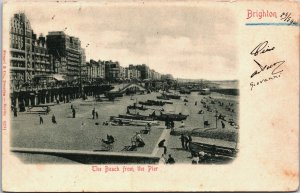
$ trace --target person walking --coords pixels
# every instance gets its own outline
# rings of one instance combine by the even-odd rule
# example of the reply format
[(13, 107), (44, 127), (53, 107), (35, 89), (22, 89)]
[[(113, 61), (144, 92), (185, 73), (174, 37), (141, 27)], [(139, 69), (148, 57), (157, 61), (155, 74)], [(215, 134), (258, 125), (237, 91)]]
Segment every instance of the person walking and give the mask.
[(95, 119), (95, 108), (93, 108), (92, 113), (93, 119)]
[(14, 117), (17, 117), (17, 108), (15, 106), (13, 111), (14, 113)]
[(180, 137), (182, 148), (185, 149), (185, 138), (183, 134), (182, 133)]
[(188, 142), (187, 149), (189, 149), (190, 145), (191, 141), (192, 143), (192, 139), (191, 135), (188, 135)]
[(223, 130), (225, 128), (225, 124), (222, 120), (221, 122)]
[(95, 112), (96, 118), (97, 120), (98, 118), (98, 112), (97, 111)]
[(39, 115), (40, 125), (43, 124), (43, 119), (41, 115)]
[(76, 112), (74, 108), (72, 109), (73, 117), (74, 119), (76, 116)]
[(158, 145), (158, 147), (163, 148), (164, 148), (164, 154), (168, 153), (167, 152), (167, 148), (164, 144), (166, 140), (164, 139), (160, 141)]
[(185, 142), (184, 147), (185, 149), (189, 149), (188, 148), (189, 139), (187, 135), (184, 135), (184, 142)]

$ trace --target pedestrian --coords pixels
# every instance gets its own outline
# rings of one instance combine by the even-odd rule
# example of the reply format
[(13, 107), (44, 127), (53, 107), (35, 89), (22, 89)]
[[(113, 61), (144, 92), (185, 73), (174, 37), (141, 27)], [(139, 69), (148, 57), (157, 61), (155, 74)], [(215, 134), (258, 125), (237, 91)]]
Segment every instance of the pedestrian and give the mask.
[(52, 122), (53, 124), (57, 124), (56, 119), (54, 113), (52, 117)]
[(222, 120), (221, 122), (223, 130), (225, 128), (225, 124)]
[(165, 143), (166, 140), (164, 139), (160, 141), (158, 145), (158, 147), (163, 148), (164, 148), (164, 154), (168, 153), (167, 152), (167, 148), (164, 143)]
[(73, 117), (74, 119), (76, 116), (76, 112), (74, 108), (72, 109)]
[(185, 149), (189, 149), (188, 148), (189, 139), (187, 135), (184, 135), (184, 142), (185, 142), (184, 147)]
[(15, 107), (13, 111), (14, 111), (14, 117), (17, 117), (17, 108)]
[(92, 113), (93, 119), (95, 119), (95, 108), (93, 108)]
[(175, 164), (175, 159), (171, 156), (173, 155), (169, 154), (169, 157), (167, 161), (168, 164)]
[(73, 105), (71, 103), (71, 109), (73, 109)]
[(170, 124), (171, 126), (172, 131), (173, 130), (175, 125), (174, 126), (174, 121), (172, 119)]
[(40, 125), (43, 124), (43, 119), (41, 115), (39, 115), (40, 123)]
[(96, 118), (97, 120), (98, 118), (98, 112), (97, 111), (95, 112)]
[(185, 139), (184, 134), (181, 134), (180, 141), (181, 139), (182, 148), (185, 149)]
[(187, 149), (189, 148), (191, 141), (192, 143), (192, 139), (191, 135), (188, 135), (188, 142)]
[(195, 106), (197, 106), (197, 101), (195, 101)]

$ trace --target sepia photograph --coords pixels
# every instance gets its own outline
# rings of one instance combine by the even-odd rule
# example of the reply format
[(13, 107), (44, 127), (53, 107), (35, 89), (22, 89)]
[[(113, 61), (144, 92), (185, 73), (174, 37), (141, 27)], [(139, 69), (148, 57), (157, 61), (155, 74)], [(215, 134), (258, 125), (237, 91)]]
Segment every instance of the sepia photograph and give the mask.
[[(11, 15), (10, 22), (10, 80), (11, 118), (11, 151), (25, 163), (120, 163), (137, 164), (150, 163), (173, 164), (181, 163), (194, 164), (225, 164), (232, 161), (238, 154), (239, 112), (239, 90), (236, 78), (237, 69), (235, 47), (231, 44), (235, 39), (235, 27), (223, 23), (229, 20), (234, 25), (235, 19), (230, 13), (220, 16), (215, 14), (219, 10), (188, 6), (184, 7), (171, 6), (167, 7), (151, 6), (141, 8), (137, 6), (72, 6), (67, 12), (63, 9), (34, 12), (32, 7), (23, 8)], [(213, 13), (216, 17), (210, 18)]]

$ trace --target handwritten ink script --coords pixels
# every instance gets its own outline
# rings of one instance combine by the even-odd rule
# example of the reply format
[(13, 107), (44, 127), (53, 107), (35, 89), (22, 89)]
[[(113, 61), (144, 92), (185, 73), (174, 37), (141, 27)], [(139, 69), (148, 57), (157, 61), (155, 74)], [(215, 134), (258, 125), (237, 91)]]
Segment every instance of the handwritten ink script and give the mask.
[(280, 19), (284, 21), (289, 23), (289, 25), (296, 25), (299, 23), (297, 22), (292, 18), (292, 14), (289, 12), (284, 12), (280, 15)]
[[(250, 82), (251, 91), (255, 87), (260, 85), (264, 83), (268, 83), (270, 81), (275, 79), (280, 78), (281, 74), (283, 71), (281, 68), (281, 66), (286, 63), (285, 62), (284, 60), (273, 62), (270, 64), (264, 64), (257, 59), (253, 59), (256, 69), (255, 71), (251, 73), (250, 77), (251, 79), (256, 77), (256, 76), (260, 74), (263, 76), (267, 76), (255, 81)], [(250, 55), (252, 55), (255, 57), (262, 54), (275, 50), (275, 46), (270, 46), (268, 41), (266, 41), (259, 43), (250, 53)]]
[(93, 172), (110, 173), (123, 173), (140, 172), (144, 172), (148, 173), (153, 172), (158, 172), (159, 167), (157, 166), (152, 165), (144, 166), (145, 165), (139, 166), (107, 166), (109, 165), (104, 166), (92, 165), (91, 167), (91, 171)]

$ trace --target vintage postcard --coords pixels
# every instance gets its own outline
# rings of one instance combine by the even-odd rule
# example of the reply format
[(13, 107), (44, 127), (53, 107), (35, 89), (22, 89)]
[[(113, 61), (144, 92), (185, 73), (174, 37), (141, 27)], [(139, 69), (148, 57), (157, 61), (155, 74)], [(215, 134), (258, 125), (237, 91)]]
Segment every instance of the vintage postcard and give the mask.
[(2, 72), (2, 182), (4, 191), (29, 192), (128, 191), (297, 191), (299, 184), (299, 35), (300, 26), (299, 3), (291, 1), (154, 1), (60, 1), (24, 1), (3, 1)]

